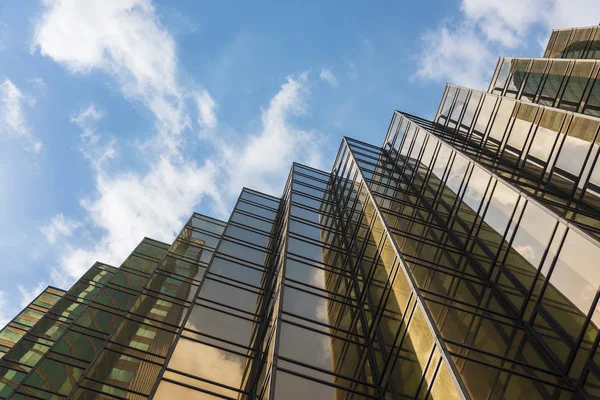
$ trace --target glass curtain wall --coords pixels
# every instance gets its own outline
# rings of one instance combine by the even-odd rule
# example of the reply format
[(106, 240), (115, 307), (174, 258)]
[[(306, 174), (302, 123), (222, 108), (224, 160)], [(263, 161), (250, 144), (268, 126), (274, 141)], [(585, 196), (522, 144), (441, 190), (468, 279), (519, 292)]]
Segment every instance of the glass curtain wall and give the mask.
[[(600, 233), (600, 165), (598, 161), (600, 137), (598, 133), (600, 119), (557, 109), (527, 103), (465, 88), (448, 85), (438, 112), (433, 123), (414, 117), (409, 117), (454, 146), (459, 148), (511, 183), (543, 203), (561, 216), (573, 222), (597, 238)], [(467, 100), (463, 102), (458, 100), (462, 92)]]
[(519, 99), (525, 102), (529, 102), (594, 116), (600, 116), (600, 61), (589, 60), (529, 59), (501, 57), (490, 85), (488, 92), (506, 97)]
[(553, 30), (544, 53), (544, 58), (562, 58), (585, 59), (600, 59), (600, 27), (595, 26), (585, 27), (567, 29)]
[[(11, 394), (10, 398), (65, 398), (74, 386), (95, 353), (99, 351), (104, 337), (119, 318), (109, 311), (115, 304), (122, 303), (135, 285), (140, 274), (145, 274), (152, 269), (166, 251), (167, 245), (145, 238), (127, 259), (120, 269), (97, 263), (61, 298), (45, 317), (40, 320), (24, 338), (22, 346), (16, 346), (6, 354), (5, 359), (12, 362), (13, 372), (5, 382), (3, 396)], [(5, 379), (10, 374), (4, 374)]]
[[(467, 385), (474, 398), (508, 398), (520, 393), (528, 398), (555, 398), (593, 392), (598, 366), (594, 360), (597, 349), (599, 323), (597, 309), (600, 276), (595, 268), (600, 251), (597, 241), (547, 209), (534, 198), (527, 196), (411, 119), (398, 113), (391, 123), (384, 151), (362, 145), (361, 156), (366, 168), (373, 172), (373, 191), (386, 211), (400, 213), (397, 228), (390, 221), (390, 228), (403, 238), (398, 241), (405, 259), (414, 260), (413, 273), (425, 293), (440, 330)], [(391, 199), (384, 190), (403, 193), (400, 201), (397, 194)], [(392, 159), (393, 169), (384, 167)], [(423, 213), (417, 218), (413, 215), (421, 209)], [(481, 364), (469, 369), (468, 364)], [(411, 214), (403, 212), (407, 207)]]
[(48, 312), (65, 293), (63, 290), (52, 287), (48, 287), (43, 291), (22, 311), (9, 322), (5, 327), (0, 330), (0, 359), (42, 318), (48, 313)]

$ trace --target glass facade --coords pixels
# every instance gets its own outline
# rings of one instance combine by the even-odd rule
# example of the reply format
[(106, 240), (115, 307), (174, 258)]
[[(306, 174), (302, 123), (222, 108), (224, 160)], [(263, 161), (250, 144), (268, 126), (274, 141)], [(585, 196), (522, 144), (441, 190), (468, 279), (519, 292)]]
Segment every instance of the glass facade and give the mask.
[(44, 291), (37, 296), (32, 302), (2, 329), (0, 331), (0, 358), (1, 360), (4, 356), (39, 320), (45, 316), (48, 312), (65, 293), (63, 290), (52, 287), (47, 287)]
[(548, 106), (593, 116), (600, 116), (600, 61), (590, 60), (555, 59), (532, 59), (501, 57), (499, 61), (488, 91), (507, 98), (515, 98), (524, 101)]
[(560, 58), (583, 59), (600, 59), (600, 26), (592, 26), (586, 27), (567, 29), (553, 30), (544, 54), (544, 58)]
[(598, 27), (554, 31), (544, 59), (501, 58), (487, 92), (447, 84), (433, 122), (396, 110), (380, 147), (344, 137), (330, 173), (294, 163), (280, 198), (243, 188), (226, 223), (194, 212), (171, 245), (145, 238), (118, 268), (96, 262), (67, 292), (49, 287), (0, 332), (0, 399), (330, 399), (334, 400), (367, 399), (551, 399), (600, 398), (600, 264), (600, 105), (596, 89), (600, 65), (594, 59), (600, 31)]

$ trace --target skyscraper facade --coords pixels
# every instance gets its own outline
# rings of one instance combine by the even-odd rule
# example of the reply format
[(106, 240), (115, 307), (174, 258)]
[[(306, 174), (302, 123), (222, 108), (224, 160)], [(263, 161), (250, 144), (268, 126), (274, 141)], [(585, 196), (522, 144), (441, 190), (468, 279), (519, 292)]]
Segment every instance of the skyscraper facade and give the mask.
[(600, 268), (600, 61), (600, 26), (554, 31), (543, 59), (500, 58), (487, 92), (447, 84), (434, 120), (430, 121), (396, 110), (381, 147), (344, 137), (330, 173), (293, 163), (281, 198), (243, 188), (227, 222), (199, 214), (192, 215), (172, 245), (145, 238), (118, 269), (98, 262), (67, 291), (49, 287), (0, 332), (0, 397), (14, 399), (394, 399), (559, 399), (600, 398), (599, 308)]

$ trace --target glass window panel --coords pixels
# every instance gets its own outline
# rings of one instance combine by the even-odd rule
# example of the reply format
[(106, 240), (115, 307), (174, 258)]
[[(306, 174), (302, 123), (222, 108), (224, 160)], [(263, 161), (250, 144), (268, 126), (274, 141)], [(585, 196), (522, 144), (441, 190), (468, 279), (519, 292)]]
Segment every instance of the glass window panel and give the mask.
[(231, 221), (244, 225), (252, 227), (256, 229), (262, 230), (263, 232), (270, 233), (273, 227), (273, 223), (268, 221), (263, 220), (258, 218), (237, 212), (233, 212), (231, 216)]
[[(55, 341), (64, 331), (67, 325), (61, 322), (48, 318), (43, 318), (30, 332), (35, 335), (43, 338), (49, 340)], [(2, 344), (1, 335), (0, 333), (0, 344)]]
[(467, 106), (465, 112), (461, 121), (459, 130), (463, 132), (468, 132), (473, 123), (474, 117), (481, 98), (484, 94), (477, 92), (472, 92)]
[(273, 209), (277, 210), (279, 206), (279, 199), (271, 198), (261, 194), (244, 189), (242, 192), (240, 197), (244, 199), (258, 203), (267, 207), (273, 208)]
[(556, 33), (555, 40), (549, 55), (548, 58), (560, 58), (567, 45), (568, 40), (572, 30), (561, 30)]
[(357, 374), (357, 368), (364, 368), (364, 366), (359, 367), (359, 362), (365, 349), (360, 345), (303, 328), (282, 321), (281, 326), (281, 335), (279, 345), (279, 354), (284, 357), (328, 371), (338, 374), (352, 377)]
[(505, 58), (503, 58), (494, 86), (494, 88), (498, 89), (501, 91), (504, 89), (511, 67), (513, 60)]
[(345, 399), (358, 398), (358, 395), (321, 383), (294, 375), (281, 371), (277, 371), (276, 378), (275, 393), (274, 398), (279, 399), (300, 400), (309, 399), (321, 399), (325, 400), (330, 399)]
[(530, 132), (537, 111), (536, 107), (524, 104), (521, 104), (519, 108), (515, 119), (509, 134), (508, 140), (508, 144), (517, 150), (522, 150)]
[(123, 265), (131, 269), (145, 273), (152, 273), (156, 267), (157, 263), (156, 260), (152, 260), (145, 258), (139, 256), (134, 254), (125, 261)]
[(591, 59), (600, 59), (600, 29), (596, 29), (596, 31), (595, 36), (591, 40), (592, 42), (586, 58)]
[(162, 262), (161, 267), (162, 270), (176, 274), (186, 278), (194, 279), (195, 280), (200, 281), (204, 275), (206, 268), (200, 266), (196, 264), (173, 257), (169, 256)]
[[(511, 288), (515, 286), (512, 282), (516, 279), (520, 285), (516, 287), (519, 292), (507, 296), (513, 303), (518, 308), (522, 307), (525, 297), (534, 284), (534, 280), (536, 272), (539, 268), (546, 249), (549, 245), (550, 239), (556, 224), (556, 220), (534, 203), (529, 202), (526, 206), (522, 217), (513, 239), (512, 245), (505, 261), (505, 268), (502, 273), (514, 279), (512, 280), (506, 280), (506, 284)], [(504, 282), (501, 277), (501, 282)]]
[(533, 102), (538, 89), (541, 83), (546, 68), (549, 62), (548, 60), (534, 60), (522, 92), (522, 99), (531, 101)]
[(451, 375), (448, 365), (443, 361), (442, 361), (433, 383), (431, 386), (431, 390), (428, 399), (458, 400), (462, 398)]
[[(101, 289), (101, 286), (97, 286), (85, 281), (81, 280), (75, 283), (71, 288), (69, 292), (76, 297), (80, 299), (87, 300), (94, 298)], [(69, 301), (64, 299), (62, 300)]]
[(74, 331), (68, 331), (56, 344), (53, 348), (54, 352), (82, 360), (90, 362), (98, 351), (102, 348), (104, 342), (89, 335), (85, 335)]
[(571, 58), (575, 59), (582, 58), (587, 58), (583, 56), (583, 51), (586, 46), (592, 32), (594, 28), (589, 28), (587, 29), (577, 29), (573, 32), (573, 36), (570, 43), (568, 47), (565, 51), (565, 58)]
[(172, 253), (180, 255), (193, 260), (196, 262), (206, 264), (209, 262), (213, 252), (208, 249), (204, 247), (204, 242), (197, 242), (193, 244), (189, 242), (187, 242), (176, 240), (173, 244), (171, 251)]
[(254, 263), (261, 266), (265, 263), (267, 252), (252, 248), (236, 243), (234, 243), (228, 240), (223, 240), (219, 248), (219, 253), (226, 254), (240, 259), (246, 261)]
[(170, 400), (174, 399), (189, 400), (196, 400), (219, 399), (220, 397), (210, 395), (210, 394), (202, 392), (183, 386), (172, 383), (171, 382), (162, 380), (159, 385), (156, 393), (153, 398), (156, 400)]
[[(243, 373), (248, 358), (236, 354), (231, 352), (219, 349), (183, 338), (180, 338), (168, 365), (168, 368), (186, 373), (238, 389), (241, 387)], [(217, 386), (213, 387), (218, 391)], [(228, 390), (223, 388), (222, 391)]]
[(126, 319), (124, 319), (118, 329), (113, 336), (111, 340), (117, 343), (164, 357), (166, 357), (170, 347), (176, 337), (174, 333), (144, 324)]
[(544, 110), (531, 145), (530, 154), (543, 162), (549, 162), (551, 152), (565, 117), (565, 113), (547, 109)]
[(45, 358), (39, 365), (23, 383), (35, 388), (40, 388), (66, 396), (72, 390), (76, 383), (83, 373), (83, 369), (68, 365), (62, 364), (54, 360)]
[(455, 103), (454, 108), (450, 117), (450, 121), (448, 122), (448, 126), (452, 128), (456, 127), (461, 114), (468, 95), (470, 91), (465, 89), (460, 89), (457, 97)]
[(558, 61), (553, 61), (540, 95), (544, 98), (540, 100), (541, 104), (552, 106), (554, 102), (558, 95), (559, 90), (567, 69), (569, 65), (569, 61), (564, 61), (556, 60)]
[(258, 296), (256, 293), (226, 284), (210, 279), (206, 279), (201, 289), (200, 294), (201, 298), (210, 300), (224, 305), (233, 307), (252, 313), (256, 311)]
[(121, 317), (105, 311), (90, 307), (89, 306), (74, 323), (86, 328), (90, 328), (103, 333), (110, 334), (116, 327), (119, 322)]
[(283, 305), (283, 310), (313, 320), (330, 325), (337, 325), (335, 320), (330, 321), (331, 312), (329, 312), (334, 304), (325, 298), (309, 294), (291, 287), (286, 287), (285, 289)]
[(573, 111), (577, 110), (580, 101), (582, 100), (583, 94), (590, 77), (594, 63), (589, 61), (577, 61), (568, 80), (561, 100), (576, 103), (573, 108), (569, 108)]
[[(565, 299), (555, 299), (555, 301), (573, 303), (586, 316), (590, 310), (590, 307), (600, 284), (600, 269), (590, 267), (597, 265), (597, 262), (600, 258), (600, 249), (593, 243), (574, 230), (569, 230), (559, 255), (558, 260), (550, 277), (550, 284), (560, 292)], [(594, 321), (597, 325), (600, 321)]]
[(401, 393), (406, 396), (416, 396), (419, 382), (426, 371), (427, 362), (434, 346), (434, 338), (426, 322), (425, 317), (420, 307), (416, 306), (408, 327), (408, 332), (402, 342), (399, 354), (392, 371), (392, 375), (395, 382), (405, 382), (399, 389)]
[(173, 297), (191, 302), (196, 294), (197, 286), (193, 285), (182, 280), (156, 273), (150, 281), (147, 287), (151, 290)]
[(136, 296), (132, 294), (126, 293), (122, 291), (106, 287), (99, 293), (100, 294), (96, 297), (95, 302), (120, 310), (125, 311), (129, 310), (135, 301), (136, 300)]
[(210, 218), (194, 214), (191, 220), (191, 226), (211, 232), (212, 232), (218, 235), (221, 235), (226, 225), (222, 222), (218, 222)]
[(465, 192), (462, 201), (473, 210), (478, 210), (491, 178), (489, 174), (479, 166), (474, 166)]
[(159, 260), (163, 258), (167, 254), (168, 248), (164, 244), (156, 242), (152, 240), (144, 239), (138, 246), (135, 250), (136, 252)]
[(236, 263), (232, 261), (221, 258), (217, 256), (214, 259), (210, 267), (211, 274), (217, 274), (232, 279), (243, 282), (256, 287), (260, 287), (260, 284), (263, 277), (263, 272), (259, 270)]
[(143, 287), (147, 281), (147, 278), (141, 276), (124, 270), (120, 269), (111, 280), (111, 283), (128, 288), (133, 290), (140, 291)]
[(407, 129), (403, 140), (402, 147), (399, 151), (400, 155), (407, 155), (409, 150), (410, 150), (417, 130), (417, 126), (416, 124), (411, 122)]
[(474, 132), (479, 134), (480, 138), (484, 134), (492, 116), (492, 113), (496, 103), (497, 99), (496, 97), (489, 95), (485, 95), (483, 103), (481, 107), (475, 123)]
[(587, 100), (585, 110), (584, 108), (584, 113), (589, 115), (596, 116), (596, 117), (600, 116), (600, 78), (596, 78), (592, 83), (592, 88), (589, 96)]
[(24, 339), (14, 345), (11, 351), (5, 356), (4, 360), (14, 361), (31, 367), (35, 366), (40, 359), (46, 354), (50, 347), (41, 344), (32, 342)]
[(214, 249), (217, 245), (220, 239), (220, 236), (214, 236), (214, 235), (202, 232), (188, 228), (186, 228), (180, 233), (179, 238), (192, 241), (196, 243), (201, 247), (206, 246), (210, 247)]
[(264, 234), (237, 226), (232, 225), (230, 224), (225, 231), (225, 235), (240, 240), (262, 247), (267, 247), (270, 241), (270, 237)]
[(185, 327), (214, 337), (220, 339), (236, 343), (240, 345), (249, 347), (252, 344), (250, 340), (252, 332), (255, 327), (255, 324), (245, 319), (240, 318), (218, 311), (213, 310), (199, 305), (195, 305), (185, 326)]
[(97, 392), (85, 388), (79, 387), (73, 392), (72, 399), (77, 400), (113, 400), (116, 398), (110, 396), (101, 394)]
[(44, 314), (40, 312), (28, 309), (26, 309), (13, 319), (13, 322), (29, 327), (33, 326), (39, 319), (43, 317)]
[(526, 72), (530, 62), (531, 61), (527, 59), (523, 60), (519, 59), (517, 60), (512, 60), (512, 75), (507, 88), (509, 91), (518, 92), (522, 85), (525, 78)]
[(251, 204), (241, 201), (237, 204), (235, 209), (247, 212), (270, 220), (274, 220), (276, 216), (276, 212), (275, 211), (264, 208)]
[[(333, 277), (334, 272), (329, 272), (315, 266), (311, 266), (302, 262), (288, 258), (286, 262), (286, 267), (285, 274), (286, 278), (293, 279), (322, 289), (326, 289), (326, 278), (330, 273)], [(343, 279), (350, 279), (349, 276)]]
[(589, 150), (598, 127), (598, 121), (575, 116), (572, 121), (557, 159), (556, 166), (576, 176), (580, 175), (586, 155)]
[(0, 396), (4, 397), (11, 393), (14, 388), (25, 378), (26, 374), (15, 370), (0, 366)]
[[(89, 269), (81, 278), (84, 279), (102, 284), (107, 282), (113, 275), (116, 269), (112, 268), (109, 270), (95, 266)], [(71, 289), (67, 292), (71, 293)]]
[(111, 351), (105, 349), (91, 368), (87, 376), (101, 382), (105, 382), (110, 385), (127, 389), (135, 390), (144, 394), (149, 394), (161, 370), (161, 366), (133, 357)]
[(516, 103), (515, 101), (509, 99), (503, 98), (500, 105), (493, 123), (490, 130), (489, 137), (501, 141), (514, 110)]
[(443, 124), (448, 116), (451, 107), (453, 103), (457, 88), (452, 86), (447, 86), (446, 95), (443, 105), (440, 106), (438, 122), (441, 120)]
[(301, 240), (294, 238), (288, 238), (288, 251), (306, 258), (308, 258), (317, 262), (325, 262), (325, 254), (330, 252), (333, 254), (337, 252), (332, 249), (327, 249), (325, 245), (321, 246), (310, 243), (305, 242)]
[(181, 305), (163, 299), (159, 299), (153, 296), (141, 295), (132, 308), (131, 312), (139, 315), (177, 326), (180, 324), (185, 315), (187, 308)]

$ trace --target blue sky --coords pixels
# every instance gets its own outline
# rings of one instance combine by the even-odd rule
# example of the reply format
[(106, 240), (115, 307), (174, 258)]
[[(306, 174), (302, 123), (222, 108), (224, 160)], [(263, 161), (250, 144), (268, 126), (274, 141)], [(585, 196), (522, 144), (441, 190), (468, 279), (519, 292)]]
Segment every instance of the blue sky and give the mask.
[(170, 242), (193, 210), (225, 219), (243, 185), (279, 196), (292, 160), (329, 170), (343, 135), (378, 144), (382, 142), (394, 108), (426, 117), (433, 117), (446, 81), (484, 89), (499, 55), (539, 56), (552, 28), (598, 24), (600, 7), (595, 0), (468, 0), (404, 2), (324, 1), (266, 2), (131, 0), (4, 0), (0, 5), (0, 250), (0, 323), (9, 318), (47, 284), (68, 288), (96, 259), (117, 266), (143, 236)]

